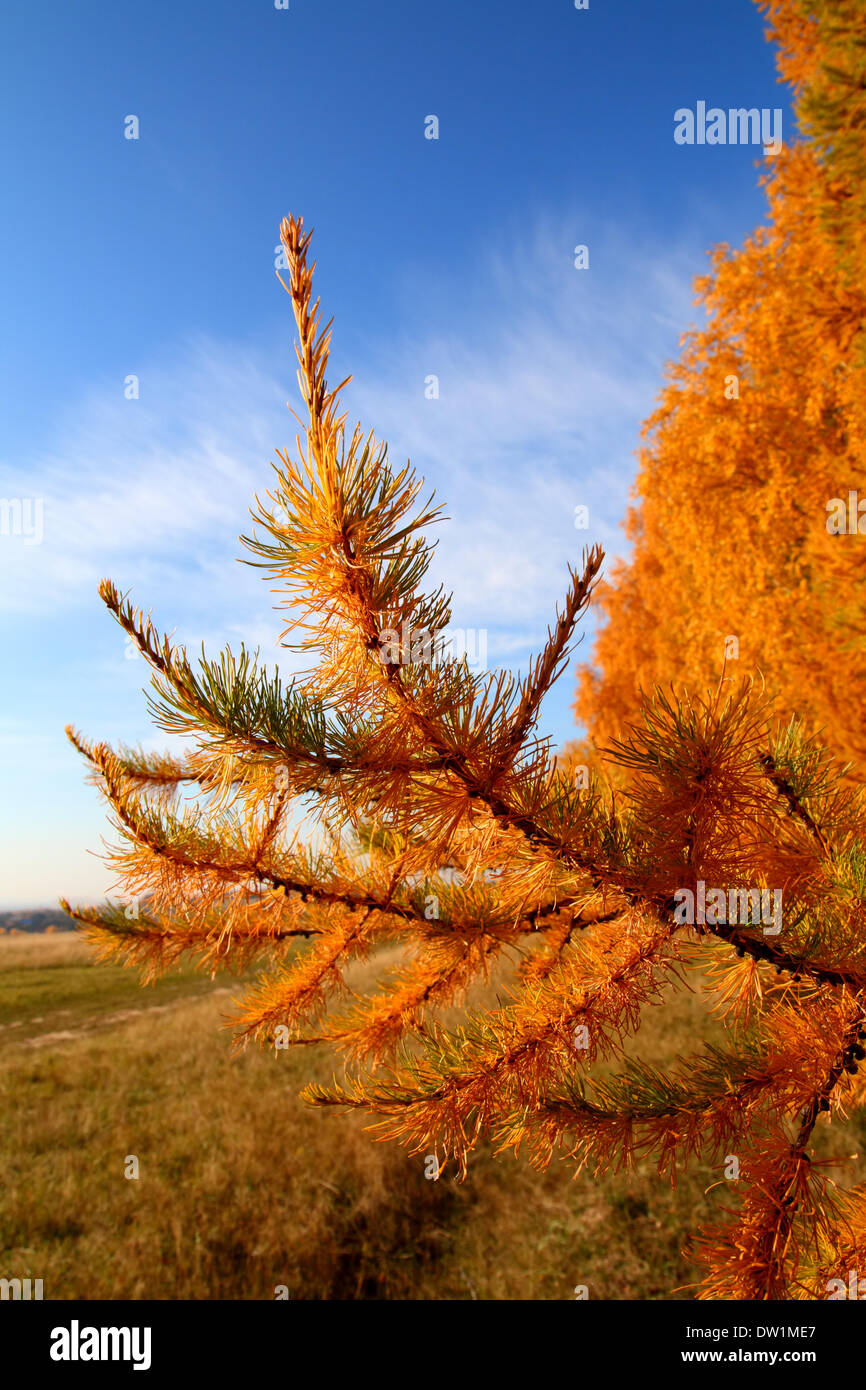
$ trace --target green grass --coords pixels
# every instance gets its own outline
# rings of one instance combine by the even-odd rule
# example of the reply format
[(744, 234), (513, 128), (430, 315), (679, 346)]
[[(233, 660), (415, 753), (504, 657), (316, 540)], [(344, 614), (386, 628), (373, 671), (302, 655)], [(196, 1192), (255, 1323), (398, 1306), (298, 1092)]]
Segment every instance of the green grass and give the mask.
[(0, 973), (0, 1039), (18, 1042), (58, 1031), (81, 1029), (115, 1012), (155, 1007), (214, 992), (212, 980), (188, 970), (159, 980), (143, 989), (135, 975), (121, 965), (99, 965), (92, 959), (76, 964), (33, 960)]
[[(5, 1121), (0, 1138), (0, 1275), (43, 1278), (47, 1298), (269, 1299), (285, 1284), (293, 1299), (571, 1299), (576, 1285), (587, 1284), (591, 1299), (656, 1299), (693, 1296), (682, 1287), (696, 1276), (680, 1252), (689, 1232), (714, 1217), (727, 1195), (718, 1166), (696, 1165), (675, 1189), (657, 1178), (652, 1163), (642, 1164), (635, 1176), (573, 1177), (573, 1166), (557, 1161), (544, 1173), (483, 1146), (471, 1159), (467, 1181), (424, 1179), (424, 1155), (409, 1156), (398, 1145), (373, 1143), (362, 1116), (324, 1113), (299, 1102), (296, 1094), (308, 1079), (330, 1079), (336, 1063), (323, 1049), (231, 1053), (226, 1013), (236, 981), (177, 975), (141, 991), (133, 974), (91, 964), (88, 950), (77, 937), (0, 938), (0, 1007), (5, 1021), (0, 1099)], [(704, 1001), (683, 991), (663, 1010), (649, 1009), (640, 1035), (642, 1052), (653, 1062), (695, 1049), (706, 1029)], [(836, 1127), (831, 1139), (851, 1152), (853, 1133)], [(140, 1178), (123, 1177), (128, 1155), (139, 1158)], [(67, 1036), (50, 1037), (61, 1010)], [(25, 1034), (36, 1008), (46, 1022)]]

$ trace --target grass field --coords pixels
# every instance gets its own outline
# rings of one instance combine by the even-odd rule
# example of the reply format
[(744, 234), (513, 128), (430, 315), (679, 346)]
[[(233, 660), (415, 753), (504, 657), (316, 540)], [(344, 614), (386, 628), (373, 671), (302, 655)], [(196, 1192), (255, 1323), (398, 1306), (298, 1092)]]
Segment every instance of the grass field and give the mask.
[[(423, 1156), (371, 1140), (364, 1117), (323, 1113), (299, 1102), (297, 1092), (309, 1078), (331, 1078), (335, 1061), (321, 1049), (230, 1053), (230, 1031), (222, 1026), (238, 981), (179, 972), (143, 990), (133, 972), (94, 963), (90, 950), (76, 935), (0, 937), (0, 1023), (3, 1187), (0, 1199), (0, 1276), (43, 1278), (45, 1298), (271, 1299), (280, 1284), (296, 1299), (570, 1299), (579, 1283), (600, 1299), (656, 1299), (693, 1296), (684, 1286), (696, 1277), (680, 1253), (687, 1233), (718, 1213), (720, 1170), (698, 1166), (672, 1190), (647, 1163), (633, 1176), (594, 1181), (560, 1162), (540, 1174), (523, 1161), (482, 1149), (473, 1157), (466, 1182), (425, 1180)], [(664, 1010), (650, 1010), (641, 1033), (641, 1054), (658, 1063), (694, 1049), (706, 1015), (701, 996), (682, 993)], [(834, 1128), (835, 1150), (852, 1150), (852, 1133)], [(139, 1158), (139, 1179), (123, 1176), (129, 1155)]]

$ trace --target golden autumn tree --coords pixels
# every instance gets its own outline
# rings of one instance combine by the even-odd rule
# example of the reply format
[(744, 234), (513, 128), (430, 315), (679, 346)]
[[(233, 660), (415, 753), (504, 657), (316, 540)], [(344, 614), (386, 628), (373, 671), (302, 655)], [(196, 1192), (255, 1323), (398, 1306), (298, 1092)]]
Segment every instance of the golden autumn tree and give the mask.
[[(542, 699), (562, 669), (603, 563), (598, 549), (583, 555), (543, 649), (524, 678), (476, 672), (447, 647), (448, 595), (422, 588), (432, 549), (426, 534), (440, 514), (409, 467), (392, 470), (384, 443), (346, 424), (339, 392), (326, 383), (330, 334), (313, 299), (308, 233), (295, 218), (282, 223), (305, 413), (295, 461), (280, 453), (273, 491), (256, 504), (251, 547), (287, 614), (284, 636), (309, 654), (311, 667), (286, 687), (243, 648), (194, 663), (106, 580), (101, 598), (151, 667), (155, 724), (189, 743), (184, 756), (157, 756), (71, 736), (107, 800), (119, 842), (108, 858), (135, 907), (66, 908), (101, 952), (154, 972), (185, 956), (208, 968), (259, 961), (263, 972), (237, 1008), (237, 1040), (275, 1046), (326, 1043), (343, 1062), (343, 1076), (305, 1092), (312, 1104), (371, 1112), (375, 1133), (465, 1170), (471, 1150), (486, 1136), (502, 1151), (524, 1148), (541, 1167), (557, 1153), (598, 1175), (652, 1153), (667, 1179), (699, 1154), (720, 1165), (734, 1143), (741, 1163), (735, 1207), (694, 1242), (693, 1257), (704, 1264), (702, 1298), (824, 1297), (828, 1282), (866, 1252), (866, 1190), (835, 1188), (809, 1152), (816, 1124), (863, 1104), (866, 968), (864, 802), (828, 754), (796, 724), (784, 724), (748, 682), (719, 685), (708, 697), (654, 698), (612, 752), (630, 784), (627, 798), (597, 777), (571, 777), (535, 732)], [(700, 1049), (663, 1072), (623, 1054), (645, 1011), (677, 980), (700, 989), (725, 1012), (729, 1044)], [(372, 993), (357, 993), (347, 971), (385, 945), (402, 947), (402, 964), (384, 967)], [(501, 986), (495, 1008), (473, 1004), (466, 991), (489, 975)], [(459, 1007), (459, 1025), (446, 1027), (442, 1010)], [(298, 807), (317, 828), (301, 838)]]
[(627, 532), (633, 544), (630, 560), (618, 564), (596, 598), (604, 621), (595, 646), (595, 666), (581, 672), (575, 713), (588, 731), (587, 759), (637, 716), (643, 691), (681, 681), (698, 690), (714, 685), (722, 668), (761, 679), (782, 718), (796, 713), (863, 780), (866, 762), (866, 307), (866, 0), (765, 0), (783, 79), (794, 85), (799, 126), (805, 135), (765, 161), (769, 219), (738, 251), (722, 245), (713, 254), (712, 272), (696, 283), (707, 327), (687, 335), (657, 408), (647, 423)]

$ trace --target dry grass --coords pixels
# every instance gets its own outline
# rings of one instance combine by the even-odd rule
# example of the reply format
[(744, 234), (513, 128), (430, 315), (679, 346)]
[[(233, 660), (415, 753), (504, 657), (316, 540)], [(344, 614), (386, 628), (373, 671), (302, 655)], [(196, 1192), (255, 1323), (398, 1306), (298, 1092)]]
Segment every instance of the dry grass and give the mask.
[[(175, 996), (165, 1011), (150, 1011), (42, 1048), (6, 1045), (0, 1099), (6, 1120), (1, 1142), (5, 1183), (0, 1204), (0, 1274), (43, 1278), (47, 1298), (272, 1299), (277, 1285), (286, 1285), (293, 1299), (569, 1299), (576, 1284), (586, 1284), (593, 1299), (665, 1298), (695, 1275), (679, 1253), (687, 1233), (717, 1210), (718, 1194), (704, 1192), (721, 1174), (698, 1167), (675, 1190), (657, 1179), (649, 1164), (631, 1180), (619, 1174), (597, 1183), (560, 1163), (539, 1174), (521, 1160), (477, 1152), (466, 1183), (425, 1180), (423, 1156), (371, 1141), (362, 1116), (322, 1114), (297, 1101), (304, 1080), (331, 1076), (334, 1060), (321, 1049), (230, 1055), (230, 1033), (220, 1026), (230, 996)], [(55, 937), (0, 941), (0, 1002), (9, 1000), (3, 982), (23, 970), (52, 973), (61, 992), (63, 971), (87, 969), (96, 989), (102, 969), (86, 967), (87, 949), (77, 938)], [(650, 1010), (641, 1035), (652, 1059), (694, 1049), (705, 1009), (699, 998), (683, 994), (664, 1011)], [(141, 1162), (138, 1181), (123, 1177), (127, 1154)]]

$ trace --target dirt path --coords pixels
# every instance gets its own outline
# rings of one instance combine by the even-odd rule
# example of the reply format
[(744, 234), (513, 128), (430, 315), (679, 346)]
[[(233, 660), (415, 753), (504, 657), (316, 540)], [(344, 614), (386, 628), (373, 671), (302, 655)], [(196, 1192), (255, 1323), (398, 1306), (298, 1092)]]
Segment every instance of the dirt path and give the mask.
[[(185, 995), (167, 1003), (141, 1006), (92, 1017), (75, 1029), (65, 1029), (37, 1034), (33, 1036), (18, 1038), (8, 1036), (10, 1029), (36, 1024), (43, 1021), (41, 1017), (20, 1020), (3, 1028), (2, 1046), (36, 1049), (52, 1046), (79, 1039), (133, 1019), (169, 1012), (191, 1002), (236, 993), (235, 989), (223, 986), (208, 991)], [(57, 1018), (74, 1011), (64, 1009), (52, 1017)]]

